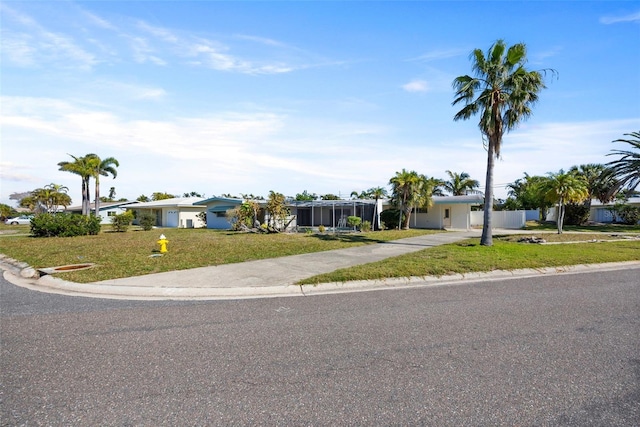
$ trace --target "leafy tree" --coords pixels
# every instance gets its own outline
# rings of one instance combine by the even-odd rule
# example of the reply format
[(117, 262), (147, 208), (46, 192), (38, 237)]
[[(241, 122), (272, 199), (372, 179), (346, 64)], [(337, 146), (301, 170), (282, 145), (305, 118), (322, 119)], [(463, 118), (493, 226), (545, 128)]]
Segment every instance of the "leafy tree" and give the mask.
[(154, 201), (164, 200), (169, 199), (177, 197), (175, 196), (165, 192), (154, 192), (153, 194), (152, 192), (151, 200)]
[(71, 198), (67, 195), (68, 188), (65, 186), (52, 183), (42, 188), (38, 188), (32, 192), (32, 197), (35, 204), (35, 210), (53, 213), (57, 211), (58, 206), (68, 207), (71, 203)]
[(284, 195), (271, 190), (268, 197), (266, 205), (266, 210), (269, 214), (269, 222), (268, 226), (275, 231), (279, 231), (285, 228), (285, 222), (290, 212), (286, 204), (286, 199)]
[(543, 79), (543, 71), (530, 71), (525, 68), (526, 58), (526, 44), (518, 43), (508, 48), (503, 40), (498, 40), (489, 49), (485, 55), (480, 49), (475, 49), (471, 56), (472, 66), (475, 76), (465, 75), (455, 78), (453, 85), (456, 92), (453, 105), (464, 104), (463, 108), (455, 114), (454, 121), (469, 119), (476, 114), (480, 114), (479, 127), (482, 135), (487, 141), (487, 167), (484, 212), (484, 220), (481, 245), (492, 246), (492, 231), (491, 216), (493, 205), (493, 174), (495, 157), (499, 159), (503, 136), (532, 114), (532, 107), (538, 100), (538, 94), (545, 86)]
[(465, 172), (457, 173), (446, 170), (447, 175), (449, 176), (449, 180), (445, 181), (441, 184), (447, 192), (451, 193), (454, 196), (456, 196), (479, 193), (476, 189), (480, 186), (479, 181), (471, 179), (470, 175)]
[(399, 221), (402, 229), (408, 229), (410, 220), (411, 212), (415, 207), (429, 207), (432, 203), (432, 196), (435, 183), (439, 181), (427, 177), (416, 172), (403, 169), (401, 172), (396, 172), (395, 176), (391, 178), (389, 182), (392, 187), (392, 198), (399, 207), (403, 215), (399, 216)]
[(4, 204), (0, 204), (0, 221), (4, 221), (5, 219), (10, 218), (16, 215), (17, 213), (15, 209), (8, 205)]
[(321, 200), (340, 200), (340, 197), (336, 195), (330, 193), (321, 196)]
[(317, 200), (319, 196), (314, 193), (310, 194), (307, 190), (305, 190), (301, 193), (296, 194), (295, 199), (297, 201), (310, 201)]
[(617, 139), (612, 142), (623, 142), (631, 145), (631, 150), (612, 150), (607, 156), (616, 155), (622, 156), (618, 159), (607, 163), (611, 171), (612, 176), (618, 181), (615, 187), (615, 192), (625, 189), (630, 190), (636, 189), (640, 183), (640, 131), (623, 135), (630, 137), (627, 139)]
[(541, 187), (547, 199), (551, 202), (555, 204), (557, 208), (556, 215), (558, 234), (562, 234), (565, 214), (565, 205), (569, 203), (582, 203), (588, 196), (587, 182), (583, 178), (570, 172), (566, 173), (562, 170), (557, 173), (548, 173), (548, 179), (543, 182)]
[(505, 209), (513, 210), (520, 209), (528, 210), (539, 209), (542, 220), (546, 220), (546, 212), (552, 205), (546, 198), (544, 193), (541, 189), (542, 184), (548, 178), (540, 176), (532, 176), (525, 173), (524, 178), (520, 178), (513, 182), (507, 185), (509, 198), (505, 203)]
[(116, 168), (120, 166), (118, 160), (113, 157), (109, 157), (101, 160), (97, 155), (93, 155), (94, 156), (90, 161), (93, 168), (93, 176), (95, 180), (95, 196), (94, 200), (95, 206), (95, 216), (99, 215), (100, 201), (100, 176), (107, 176), (112, 175), (114, 180), (117, 176), (117, 172)]
[(584, 203), (588, 210), (590, 209), (592, 199), (597, 199), (603, 203), (607, 203), (615, 199), (613, 194), (618, 184), (611, 172), (605, 165), (599, 164), (583, 164), (578, 166), (574, 166), (568, 171), (582, 177), (586, 181), (588, 194), (587, 199)]
[(187, 192), (183, 193), (183, 197), (204, 197), (203, 195), (195, 191), (190, 191), (192, 192)]
[(141, 202), (148, 202), (152, 200), (147, 196), (143, 194), (137, 197), (136, 201)]
[(134, 219), (134, 214), (130, 211), (123, 212), (125, 213), (115, 215), (111, 217), (112, 229), (117, 232), (126, 232)]
[(69, 172), (77, 175), (81, 177), (82, 185), (82, 214), (88, 216), (90, 213), (90, 199), (89, 186), (90, 178), (94, 176), (95, 166), (95, 158), (98, 157), (94, 154), (88, 154), (82, 157), (77, 157), (69, 154), (69, 156), (73, 158), (73, 162), (63, 161), (58, 163), (59, 170)]

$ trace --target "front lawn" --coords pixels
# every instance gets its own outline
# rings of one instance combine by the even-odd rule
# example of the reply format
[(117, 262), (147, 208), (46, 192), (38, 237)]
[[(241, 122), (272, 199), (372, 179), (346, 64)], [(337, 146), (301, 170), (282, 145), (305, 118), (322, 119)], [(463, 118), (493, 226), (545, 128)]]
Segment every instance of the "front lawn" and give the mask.
[[(88, 236), (61, 238), (39, 238), (6, 234), (0, 235), (0, 253), (38, 268), (81, 263), (94, 263), (98, 265), (92, 269), (63, 273), (62, 279), (83, 283), (176, 270), (315, 252), (383, 242), (408, 237), (440, 232), (436, 230), (393, 230), (364, 233), (332, 234), (263, 234), (241, 233), (203, 229), (155, 229), (151, 231), (103, 232), (96, 236)], [(160, 257), (151, 257), (159, 248), (157, 241), (162, 232), (169, 240), (168, 253)]]

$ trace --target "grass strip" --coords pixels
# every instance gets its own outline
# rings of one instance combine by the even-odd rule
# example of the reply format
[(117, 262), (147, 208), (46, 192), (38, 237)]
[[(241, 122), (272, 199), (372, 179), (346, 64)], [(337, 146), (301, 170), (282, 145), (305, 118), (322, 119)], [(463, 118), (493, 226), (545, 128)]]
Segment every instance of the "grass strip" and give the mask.
[(443, 276), (448, 274), (529, 268), (539, 268), (570, 265), (640, 260), (640, 240), (546, 245), (519, 243), (511, 241), (512, 237), (494, 239), (494, 245), (490, 247), (481, 246), (478, 239), (470, 239), (456, 243), (427, 249), (377, 262), (339, 270), (329, 273), (315, 276), (302, 280), (299, 284), (311, 284), (405, 277)]
[[(87, 236), (64, 238), (37, 238), (21, 235), (1, 234), (0, 239), (0, 253), (38, 268), (81, 263), (96, 263), (96, 267), (87, 270), (66, 272), (58, 277), (74, 282), (83, 283), (162, 272), (316, 252), (384, 242), (409, 237), (440, 232), (436, 230), (392, 230), (363, 233), (315, 234), (294, 233), (266, 234), (243, 233), (203, 229), (157, 229), (148, 232), (131, 230), (125, 233), (103, 232), (96, 236)], [(160, 247), (156, 242), (162, 232), (169, 239), (168, 253), (160, 257), (152, 257)]]

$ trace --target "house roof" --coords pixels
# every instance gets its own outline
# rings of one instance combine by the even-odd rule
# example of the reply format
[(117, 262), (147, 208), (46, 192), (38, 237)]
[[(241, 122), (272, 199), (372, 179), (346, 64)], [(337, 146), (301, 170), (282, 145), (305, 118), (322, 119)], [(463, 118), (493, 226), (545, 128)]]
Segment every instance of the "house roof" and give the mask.
[(243, 199), (234, 198), (216, 197), (211, 197), (213, 198), (204, 199), (194, 203), (192, 204), (197, 205), (208, 205), (214, 202), (222, 202), (236, 204), (241, 204), (243, 201)]
[(205, 200), (201, 197), (188, 197), (184, 198), (176, 198), (166, 199), (148, 202), (138, 202), (127, 206), (127, 208), (152, 208), (175, 207), (187, 207), (194, 206), (198, 202)]
[[(115, 207), (137, 203), (134, 201), (120, 201), (118, 202), (100, 202), (100, 211), (106, 210)], [(82, 205), (72, 206), (66, 208), (65, 211), (78, 212), (82, 212)], [(93, 201), (90, 206), (93, 211), (95, 205)]]
[[(602, 204), (599, 200), (595, 199), (593, 199), (591, 205), (593, 207), (610, 207), (615, 205), (616, 201), (614, 201), (607, 203)], [(624, 202), (625, 204), (634, 205), (640, 205), (640, 197), (631, 197)]]
[(482, 204), (484, 201), (484, 196), (481, 194), (471, 194), (473, 195), (451, 196), (438, 196), (432, 198), (434, 204)]

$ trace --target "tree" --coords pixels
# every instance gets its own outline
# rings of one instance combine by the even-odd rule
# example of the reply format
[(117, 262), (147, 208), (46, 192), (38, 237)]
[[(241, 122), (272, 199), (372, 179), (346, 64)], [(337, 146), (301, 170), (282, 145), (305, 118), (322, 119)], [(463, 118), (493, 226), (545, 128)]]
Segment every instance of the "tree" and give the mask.
[(286, 205), (286, 199), (284, 195), (271, 190), (266, 203), (266, 210), (269, 214), (269, 224), (271, 230), (279, 231), (286, 228), (284, 223), (286, 220), (290, 212)]
[(59, 206), (64, 206), (65, 208), (71, 204), (71, 198), (67, 195), (68, 188), (65, 186), (52, 183), (37, 189), (31, 193), (36, 205), (36, 210), (44, 211), (49, 213), (53, 213), (57, 212)]
[(391, 178), (389, 182), (392, 187), (392, 197), (395, 202), (400, 207), (399, 222), (402, 229), (408, 229), (410, 221), (411, 211), (416, 207), (429, 207), (432, 203), (432, 196), (435, 183), (438, 181), (420, 174), (414, 171), (408, 171), (404, 169), (400, 172), (396, 172), (395, 176)]
[(479, 193), (476, 189), (480, 185), (478, 181), (471, 179), (469, 174), (465, 172), (458, 173), (445, 170), (449, 177), (449, 181), (443, 181), (442, 184), (445, 190), (455, 196)]
[(585, 206), (590, 209), (592, 199), (597, 199), (604, 204), (609, 202), (615, 199), (614, 193), (618, 183), (613, 176), (611, 172), (605, 165), (599, 164), (583, 164), (578, 166), (574, 166), (568, 171), (582, 177), (587, 184), (588, 196), (585, 202)]
[(295, 199), (297, 201), (310, 201), (317, 200), (318, 196), (314, 193), (310, 194), (307, 190), (305, 190), (301, 193), (296, 194)]
[(607, 163), (612, 175), (617, 181), (615, 188), (615, 193), (624, 189), (631, 190), (636, 189), (640, 183), (640, 131), (629, 133), (624, 135), (630, 137), (629, 139), (617, 139), (612, 142), (623, 142), (629, 144), (633, 150), (611, 150), (612, 152), (606, 155), (621, 155), (619, 159)]
[(73, 162), (64, 161), (58, 163), (59, 170), (69, 172), (80, 176), (82, 181), (82, 214), (88, 216), (90, 213), (90, 205), (89, 182), (90, 178), (93, 176), (95, 168), (95, 157), (98, 157), (94, 154), (88, 154), (82, 157), (76, 157), (69, 154), (73, 159)]
[(379, 219), (379, 215), (377, 215), (378, 203), (380, 199), (384, 197), (389, 197), (386, 189), (382, 187), (374, 187), (367, 190), (368, 195), (375, 200), (372, 222), (375, 230), (380, 228)]
[(195, 191), (190, 191), (192, 192), (187, 192), (183, 193), (183, 197), (204, 197), (203, 194), (201, 194)]
[(138, 202), (148, 202), (150, 201), (149, 197), (143, 194), (139, 196), (138, 197), (136, 200)]
[(369, 194), (368, 191), (362, 191), (359, 193), (356, 191), (352, 191), (350, 195), (351, 198), (354, 199), (365, 199), (369, 198)]
[(581, 177), (571, 172), (565, 173), (562, 169), (557, 173), (549, 173), (547, 179), (543, 182), (541, 187), (548, 201), (556, 205), (556, 218), (558, 234), (562, 234), (565, 212), (565, 207), (567, 203), (582, 203), (588, 196), (588, 190), (586, 181)]
[(115, 187), (110, 187), (109, 191), (108, 198), (110, 201), (113, 201), (116, 195), (116, 192)]
[(165, 192), (154, 192), (153, 194), (152, 192), (151, 200), (153, 201), (164, 200), (169, 199), (177, 197), (175, 196)]
[(95, 215), (99, 216), (100, 200), (100, 176), (107, 176), (111, 174), (114, 180), (117, 176), (117, 172), (116, 167), (119, 167), (119, 161), (113, 157), (109, 157), (101, 160), (97, 155), (93, 155), (94, 157), (89, 161), (93, 167), (93, 176), (95, 180), (95, 196), (94, 200), (95, 206)]
[(512, 183), (507, 184), (509, 199), (504, 203), (510, 209), (539, 210), (541, 219), (545, 221), (547, 209), (553, 204), (549, 203), (540, 187), (543, 182), (547, 180), (547, 177), (529, 175), (525, 172), (524, 177), (518, 179)]
[(321, 198), (321, 200), (340, 200), (340, 197), (336, 195), (330, 193), (328, 194), (323, 195), (319, 198)]
[(456, 92), (452, 105), (464, 104), (463, 108), (455, 114), (454, 121), (466, 120), (479, 113), (480, 117), (479, 126), (483, 139), (487, 139), (487, 166), (484, 211), (484, 221), (481, 241), (481, 245), (492, 246), (491, 216), (493, 205), (493, 174), (495, 157), (499, 159), (503, 136), (532, 114), (532, 107), (538, 100), (538, 94), (545, 86), (542, 75), (548, 70), (538, 71), (530, 71), (525, 68), (526, 58), (526, 44), (519, 43), (507, 48), (503, 40), (498, 40), (489, 49), (486, 55), (478, 48), (471, 53), (472, 66), (475, 76), (463, 75), (454, 79), (453, 86)]

